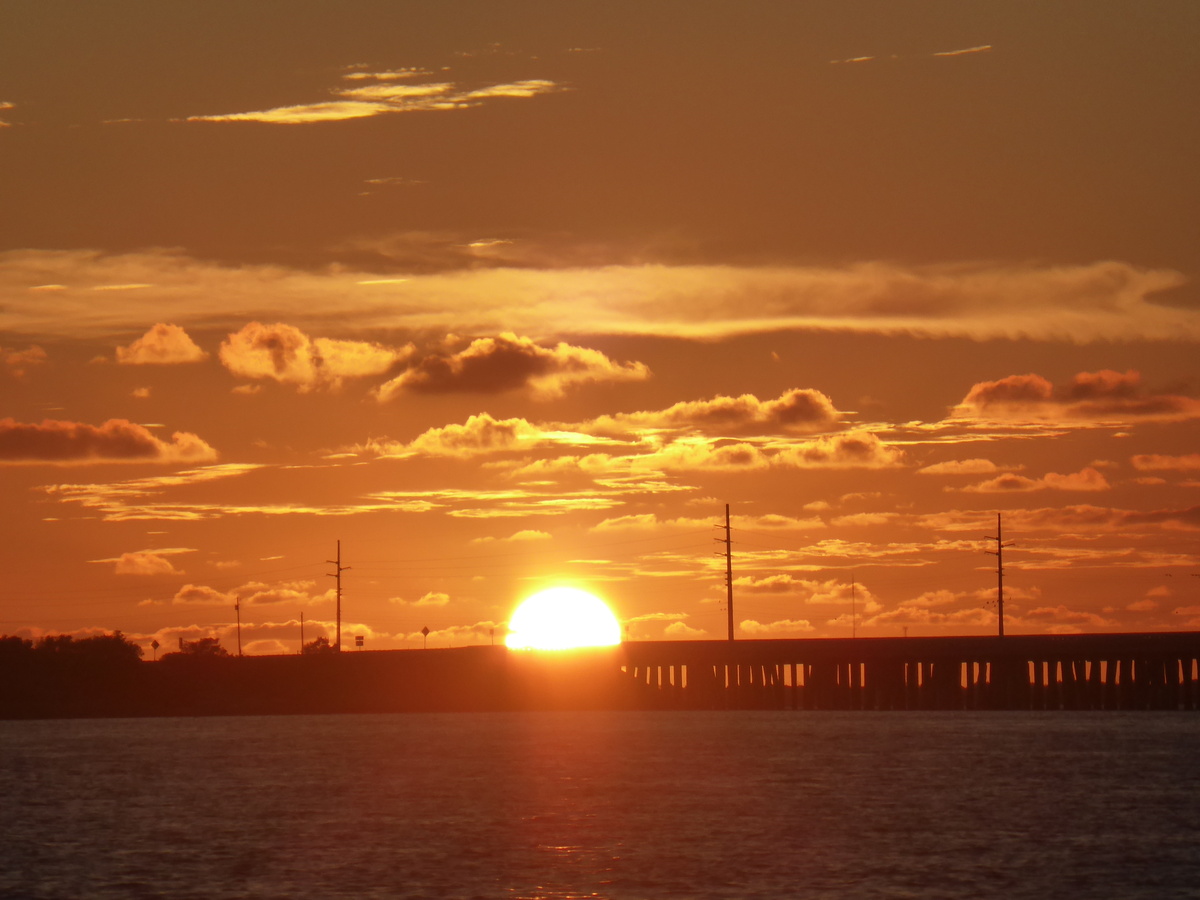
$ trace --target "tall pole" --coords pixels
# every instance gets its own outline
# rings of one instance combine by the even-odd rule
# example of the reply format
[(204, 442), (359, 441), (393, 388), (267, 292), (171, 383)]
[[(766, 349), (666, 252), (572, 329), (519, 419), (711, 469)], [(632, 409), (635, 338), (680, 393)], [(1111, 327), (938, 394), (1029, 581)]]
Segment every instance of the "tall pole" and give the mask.
[(718, 542), (725, 543), (727, 604), (727, 639), (732, 642), (735, 638), (734, 629), (732, 559), (732, 549), (730, 514), (730, 506), (726, 503), (725, 508), (724, 540), (717, 538)]
[(852, 568), (852, 638), (856, 638), (856, 580), (854, 571)]
[(302, 611), (300, 614), (300, 650), (301, 654), (303, 653), (304, 643), (304, 614)]
[(241, 627), (240, 618), (240, 598), (235, 598), (235, 611), (237, 619), (237, 636), (238, 656), (242, 657)]
[(1001, 514), (997, 512), (997, 536), (986, 536), (986, 540), (996, 540), (996, 551), (984, 551), (997, 557), (997, 579), (998, 591), (997, 598), (998, 620), (998, 634), (999, 638), (1004, 638), (1004, 608), (1003, 579), (1004, 570), (1003, 565), (1003, 549), (1007, 546), (1011, 546), (1013, 542), (1005, 543), (1002, 536), (1002, 529)]
[(336, 581), (336, 637), (334, 647), (335, 652), (340, 652), (341, 644), (341, 602), (342, 596), (341, 573), (351, 568), (350, 566), (341, 566), (340, 540), (337, 540), (337, 555), (335, 560), (327, 560), (328, 563), (335, 565), (335, 573), (328, 573), (328, 577), (334, 577)]

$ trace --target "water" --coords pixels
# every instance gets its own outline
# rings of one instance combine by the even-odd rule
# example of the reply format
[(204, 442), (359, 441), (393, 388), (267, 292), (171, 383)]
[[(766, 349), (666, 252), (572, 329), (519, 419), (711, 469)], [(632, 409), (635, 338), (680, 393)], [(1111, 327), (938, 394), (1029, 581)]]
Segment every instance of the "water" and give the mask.
[(1155, 898), (1200, 898), (1200, 716), (1162, 713), (720, 713), (526, 713), (0, 722), (0, 896), (28, 898), (612, 898)]

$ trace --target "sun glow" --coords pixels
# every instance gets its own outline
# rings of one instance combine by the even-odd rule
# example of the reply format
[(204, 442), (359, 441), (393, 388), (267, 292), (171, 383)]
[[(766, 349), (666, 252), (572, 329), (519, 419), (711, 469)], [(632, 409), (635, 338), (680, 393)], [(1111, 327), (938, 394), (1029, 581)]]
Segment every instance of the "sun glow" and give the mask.
[(585, 647), (613, 646), (621, 642), (620, 624), (605, 603), (592, 594), (575, 588), (558, 587), (541, 591), (524, 600), (513, 614), (506, 643), (510, 649), (558, 650)]

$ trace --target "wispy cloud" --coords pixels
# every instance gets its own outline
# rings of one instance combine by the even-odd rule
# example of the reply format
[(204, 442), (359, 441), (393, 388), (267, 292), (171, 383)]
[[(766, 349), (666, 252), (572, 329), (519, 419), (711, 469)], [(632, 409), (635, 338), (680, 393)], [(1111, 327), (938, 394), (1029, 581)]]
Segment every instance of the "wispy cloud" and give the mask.
[(1139, 454), (1132, 457), (1131, 461), (1135, 469), (1142, 471), (1200, 471), (1200, 453), (1194, 453), (1176, 456), (1158, 454)]
[[(1083, 342), (1106, 340), (1200, 340), (1200, 312), (1155, 303), (1155, 294), (1186, 284), (1183, 274), (1167, 270), (1148, 270), (1117, 262), (1062, 267), (978, 266), (907, 267), (869, 262), (840, 268), (633, 265), (572, 268), (464, 268), (442, 273), (395, 273), (405, 280), (376, 284), (388, 274), (340, 268), (314, 272), (270, 266), (219, 266), (167, 251), (109, 256), (91, 251), (19, 251), (0, 252), (0, 287), (7, 298), (0, 325), (9, 334), (78, 336), (145, 328), (147, 322), (226, 324), (239, 327), (249, 319), (283, 321), (300, 328), (404, 329), (414, 333), (560, 335), (633, 334), (705, 339), (782, 330), (807, 330), (988, 338), (1004, 337)], [(113, 301), (98, 305), (88, 294), (95, 284), (138, 279), (154, 287), (115, 293)], [(49, 283), (62, 287), (53, 291), (38, 290)]]
[(249, 122), (292, 125), (334, 122), (407, 112), (456, 110), (468, 108), (499, 98), (528, 98), (564, 90), (563, 86), (549, 80), (537, 79), (472, 87), (449, 81), (436, 81), (414, 84), (397, 82), (429, 77), (432, 73), (418, 68), (375, 72), (355, 71), (342, 76), (353, 85), (331, 89), (332, 99), (244, 112), (189, 116), (177, 121), (196, 122)]
[(979, 45), (966, 48), (932, 53), (931, 55), (935, 57), (954, 57), (980, 53), (984, 53), (992, 51), (993, 47), (989, 44)]
[(23, 379), (33, 369), (46, 363), (48, 359), (48, 354), (40, 345), (32, 345), (22, 350), (0, 347), (0, 371), (16, 379)]

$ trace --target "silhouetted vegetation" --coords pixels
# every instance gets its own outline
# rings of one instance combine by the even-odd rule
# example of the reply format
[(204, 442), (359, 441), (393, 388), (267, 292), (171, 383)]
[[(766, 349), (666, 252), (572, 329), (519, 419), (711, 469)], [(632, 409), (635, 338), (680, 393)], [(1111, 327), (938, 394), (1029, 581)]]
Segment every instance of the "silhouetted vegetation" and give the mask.
[(313, 640), (304, 644), (301, 652), (305, 655), (314, 655), (331, 654), (336, 652), (335, 648), (326, 637), (320, 636)]
[(221, 646), (219, 639), (215, 637), (206, 637), (190, 641), (181, 639), (180, 644), (180, 650), (164, 654), (162, 658), (165, 661), (181, 657), (195, 659), (208, 659), (229, 657), (231, 654)]
[(0, 717), (113, 715), (136, 682), (143, 650), (118, 631), (111, 634), (77, 638), (70, 635), (47, 636), (36, 642), (12, 636), (0, 637)]

